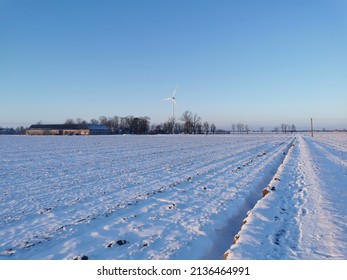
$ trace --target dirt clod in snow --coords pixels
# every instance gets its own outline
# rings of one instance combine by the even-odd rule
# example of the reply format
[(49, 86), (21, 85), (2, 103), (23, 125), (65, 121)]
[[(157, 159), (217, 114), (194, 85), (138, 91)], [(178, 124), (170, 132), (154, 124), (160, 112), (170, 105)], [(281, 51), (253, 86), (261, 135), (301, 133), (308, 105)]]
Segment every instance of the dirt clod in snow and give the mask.
[(233, 240), (233, 244), (236, 244), (238, 240), (240, 237), (239, 235), (235, 235)]
[(80, 256), (76, 257), (75, 256), (74, 260), (89, 260), (89, 257), (85, 255)]
[(271, 191), (267, 188), (264, 188), (262, 191), (262, 197), (264, 197)]
[(115, 242), (117, 243), (116, 244), (120, 246), (123, 245), (124, 245), (130, 242), (126, 241), (127, 240), (119, 240)]
[(113, 247), (115, 245), (121, 246), (126, 244), (129, 243), (128, 241), (124, 240), (116, 240), (118, 241), (114, 241), (108, 244), (106, 247), (109, 248)]

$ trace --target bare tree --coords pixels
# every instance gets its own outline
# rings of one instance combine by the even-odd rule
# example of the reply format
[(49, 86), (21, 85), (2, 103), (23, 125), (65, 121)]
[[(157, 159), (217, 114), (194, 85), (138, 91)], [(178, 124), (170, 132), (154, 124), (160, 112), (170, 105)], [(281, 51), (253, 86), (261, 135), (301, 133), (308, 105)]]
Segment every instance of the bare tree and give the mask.
[(196, 133), (198, 134), (202, 134), (203, 132), (203, 126), (201, 122), (199, 122), (196, 126)]
[(285, 135), (286, 134), (288, 127), (288, 125), (283, 123), (281, 126), (282, 131)]
[(24, 135), (26, 131), (26, 128), (22, 127), (24, 126), (20, 126), (15, 129), (15, 133), (19, 135)]
[(164, 129), (165, 133), (172, 134), (174, 133), (175, 123), (175, 119), (176, 118), (172, 117), (166, 122), (165, 122), (163, 126), (164, 126)]
[(211, 133), (214, 134), (215, 134), (216, 128), (217, 127), (213, 124), (211, 124), (211, 128), (209, 129), (211, 129)]
[(121, 117), (120, 122), (120, 128), (122, 132), (130, 130), (129, 129), (127, 119), (126, 117)]
[(198, 113), (195, 113), (193, 117), (193, 132), (194, 134), (198, 133), (199, 128), (199, 126), (201, 131), (201, 117), (196, 114)]
[(134, 128), (135, 124), (134, 120), (134, 116), (127, 116), (126, 118), (125, 116), (126, 122), (126, 128), (128, 128), (129, 133), (132, 134), (134, 133)]
[(235, 125), (237, 126), (236, 127), (239, 134), (241, 134), (243, 132), (244, 128), (244, 124), (239, 123)]
[(250, 129), (248, 125), (245, 125), (245, 130), (247, 134), (249, 133)]
[(110, 128), (113, 133), (117, 133), (119, 128), (119, 117), (117, 116), (112, 117), (114, 118), (109, 118), (107, 122), (108, 127)]
[(264, 127), (260, 127), (260, 129), (261, 135), (264, 131)]
[(80, 118), (76, 118), (75, 122), (78, 124), (87, 124), (87, 123), (84, 119)]
[(148, 117), (135, 117), (137, 118), (132, 118), (132, 120), (131, 125), (130, 123), (132, 133), (137, 134), (144, 134), (148, 133), (149, 129), (149, 122), (150, 118)]
[(96, 119), (91, 119), (90, 122), (90, 124), (99, 124), (99, 121)]
[(184, 129), (184, 133), (191, 134), (193, 130), (193, 117), (191, 112), (189, 111), (185, 111), (182, 115), (181, 120), (183, 121)]
[(99, 119), (99, 123), (105, 125), (107, 125), (107, 117), (103, 116), (100, 116)]
[(209, 124), (206, 120), (206, 123), (205, 121), (203, 125), (204, 133), (207, 134), (209, 133)]
[(181, 123), (177, 122), (175, 122), (174, 129), (175, 133), (179, 134), (183, 132), (184, 130), (183, 125)]
[(70, 118), (71, 119), (67, 119), (64, 124), (70, 125), (71, 124), (75, 124), (75, 121), (74, 120)]
[(232, 131), (234, 135), (236, 129), (236, 125), (233, 123), (231, 127), (232, 127)]
[(154, 124), (151, 126), (151, 130), (155, 132), (155, 133), (159, 133), (160, 134), (164, 133), (164, 125), (162, 124)]
[(291, 133), (296, 132), (296, 127), (293, 123), (291, 126)]

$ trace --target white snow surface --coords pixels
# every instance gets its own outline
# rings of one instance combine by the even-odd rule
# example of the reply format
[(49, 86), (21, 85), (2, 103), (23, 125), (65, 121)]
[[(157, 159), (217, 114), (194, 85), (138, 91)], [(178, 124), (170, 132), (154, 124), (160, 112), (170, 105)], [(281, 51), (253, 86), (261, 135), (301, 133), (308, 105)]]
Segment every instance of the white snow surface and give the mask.
[(295, 140), (288, 154), (267, 188), (271, 191), (263, 199), (259, 200), (253, 209), (249, 211), (242, 227), (236, 238), (236, 242), (225, 254), (226, 259), (328, 259), (347, 259), (347, 253), (347, 140), (346, 135), (318, 134), (317, 138), (304, 137), (298, 136)]
[[(0, 136), (0, 259), (80, 259), (84, 256), (94, 260), (117, 259), (281, 259), (347, 259), (347, 224), (346, 220), (347, 184), (347, 133), (323, 133), (312, 138), (305, 135), (282, 135), (278, 134), (250, 135), (237, 135), (97, 136), (74, 137), (50, 136), (33, 137), (21, 136)], [(269, 193), (262, 198), (263, 188), (269, 189)]]

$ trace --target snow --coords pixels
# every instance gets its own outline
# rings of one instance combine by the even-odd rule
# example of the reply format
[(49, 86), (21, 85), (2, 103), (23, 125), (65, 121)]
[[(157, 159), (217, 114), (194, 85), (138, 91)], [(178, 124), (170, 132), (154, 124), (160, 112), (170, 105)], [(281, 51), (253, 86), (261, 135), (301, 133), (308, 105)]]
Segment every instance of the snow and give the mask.
[(226, 258), (231, 259), (304, 259), (347, 259), (347, 212), (346, 208), (347, 194), (347, 145), (346, 136), (334, 138), (330, 135), (321, 134), (318, 138), (302, 137), (297, 137), (284, 162), (270, 183), (269, 188), (275, 188), (270, 193), (260, 200), (250, 212), (245, 220), (246, 222), (238, 234), (238, 240), (226, 253)]
[[(323, 133), (312, 139), (304, 135), (229, 135), (103, 136), (70, 137), (48, 136), (36, 137), (0, 136), (0, 259), (76, 259), (86, 256), (90, 259), (139, 259), (256, 259), (347, 259), (346, 195), (347, 179), (347, 135), (343, 133)], [(264, 187), (270, 190), (266, 197), (261, 197)], [(233, 244), (234, 235), (238, 236), (237, 242)]]

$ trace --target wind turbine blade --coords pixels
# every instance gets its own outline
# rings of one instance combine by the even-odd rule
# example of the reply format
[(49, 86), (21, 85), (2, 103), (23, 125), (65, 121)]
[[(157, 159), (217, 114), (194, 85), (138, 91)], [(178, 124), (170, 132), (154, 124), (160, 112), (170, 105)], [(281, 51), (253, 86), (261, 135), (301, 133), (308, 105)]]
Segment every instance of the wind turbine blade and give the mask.
[(172, 97), (172, 101), (175, 106), (177, 106), (177, 103), (175, 99), (173, 98)]
[(171, 96), (170, 98), (166, 98), (162, 100), (172, 100)]
[(176, 86), (176, 87), (172, 95), (172, 97), (175, 97), (176, 92), (179, 86)]

